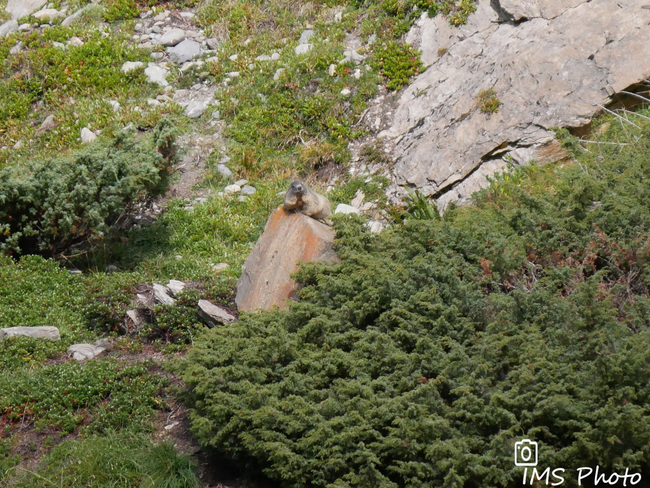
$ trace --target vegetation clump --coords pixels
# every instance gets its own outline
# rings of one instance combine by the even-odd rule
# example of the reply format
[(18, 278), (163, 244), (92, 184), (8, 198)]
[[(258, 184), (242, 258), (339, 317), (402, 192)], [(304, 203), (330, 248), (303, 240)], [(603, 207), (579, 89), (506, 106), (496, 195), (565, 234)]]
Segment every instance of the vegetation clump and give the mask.
[(594, 464), (611, 473), (622, 467), (650, 476), (649, 369), (650, 311), (650, 205), (648, 123), (629, 145), (607, 144), (592, 152), (576, 152), (581, 163), (560, 168), (530, 166), (498, 180), (476, 198), (476, 207), (452, 208), (440, 219), (408, 221), (405, 225), (377, 236), (367, 233), (356, 218), (337, 223), (337, 248), (343, 262), (335, 265), (316, 264), (304, 267), (297, 277), (305, 285), (291, 311), (248, 314), (229, 327), (210, 330), (191, 350), (183, 372), (194, 406), (193, 428), (203, 443), (242, 461), (254, 459), (268, 475), (294, 487), (321, 486), (395, 487), (436, 486), (520, 486), (522, 473), (512, 462), (515, 441), (526, 438), (537, 441), (544, 464), (572, 469)]
[(489, 115), (497, 113), (500, 106), (501, 106), (501, 102), (498, 97), (496, 91), (493, 89), (486, 89), (481, 91), (477, 94), (476, 98), (479, 108), (481, 112)]

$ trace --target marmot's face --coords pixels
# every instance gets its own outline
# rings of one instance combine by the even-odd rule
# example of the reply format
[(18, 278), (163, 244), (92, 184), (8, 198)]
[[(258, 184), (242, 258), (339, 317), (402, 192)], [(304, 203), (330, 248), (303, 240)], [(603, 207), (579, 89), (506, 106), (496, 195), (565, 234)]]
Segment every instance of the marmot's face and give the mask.
[(290, 188), (291, 186), (292, 191), (297, 194), (301, 194), (304, 192), (304, 188), (303, 183), (297, 180), (292, 182)]

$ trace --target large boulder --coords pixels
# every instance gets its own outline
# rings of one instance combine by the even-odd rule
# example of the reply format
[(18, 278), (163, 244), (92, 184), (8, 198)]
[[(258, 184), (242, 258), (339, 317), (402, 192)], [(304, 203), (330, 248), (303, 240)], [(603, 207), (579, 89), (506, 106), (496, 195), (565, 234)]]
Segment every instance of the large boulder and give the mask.
[(297, 286), (291, 276), (298, 268), (300, 262), (320, 261), (335, 262), (339, 260), (332, 246), (335, 234), (332, 228), (316, 220), (297, 212), (288, 212), (281, 206), (272, 213), (267, 223), (264, 232), (244, 264), (244, 270), (237, 285), (236, 303), (240, 311), (249, 311), (257, 309), (270, 309), (276, 306), (283, 310), (289, 306), (287, 300), (295, 297)]
[[(486, 176), (504, 168), (509, 161), (520, 164), (535, 160), (549, 160), (558, 157), (552, 127), (581, 128), (615, 98), (620, 102), (620, 92), (650, 77), (650, 58), (647, 54), (650, 43), (650, 9), (643, 6), (649, 2), (635, 0), (479, 0), (476, 12), (469, 17), (467, 25), (454, 29), (442, 15), (431, 19), (424, 15), (407, 35), (407, 41), (422, 51), (422, 61), (429, 66), (400, 96), (390, 121), (380, 134), (395, 160), (394, 177), (398, 184), (418, 187), (424, 194), (435, 196), (443, 208), (450, 200), (461, 201), (486, 184)], [(477, 96), (484, 90), (493, 90), (501, 104), (496, 113), (483, 113), (478, 106)]]
[(43, 339), (59, 341), (60, 339), (60, 334), (57, 327), (49, 326), (19, 326), (0, 329), (0, 341), (6, 338), (16, 337), (20, 336)]

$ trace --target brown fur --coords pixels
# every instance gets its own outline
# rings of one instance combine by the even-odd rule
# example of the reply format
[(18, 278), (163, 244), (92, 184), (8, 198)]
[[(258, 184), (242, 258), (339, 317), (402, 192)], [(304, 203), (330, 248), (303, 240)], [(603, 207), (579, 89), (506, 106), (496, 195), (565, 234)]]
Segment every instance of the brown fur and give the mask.
[(292, 182), (284, 197), (284, 208), (288, 211), (297, 211), (329, 225), (333, 225), (328, 218), (331, 214), (331, 208), (329, 200), (324, 196), (313, 191), (305, 184), (297, 180)]

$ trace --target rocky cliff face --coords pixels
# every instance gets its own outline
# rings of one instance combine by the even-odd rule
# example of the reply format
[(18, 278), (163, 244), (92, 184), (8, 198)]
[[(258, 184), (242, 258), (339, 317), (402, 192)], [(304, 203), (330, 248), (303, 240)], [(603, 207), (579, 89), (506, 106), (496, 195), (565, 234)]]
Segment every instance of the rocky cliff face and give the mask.
[[(419, 187), (426, 195), (434, 195), (442, 208), (452, 201), (461, 201), (486, 184), (486, 176), (504, 168), (510, 160), (516, 164), (558, 158), (553, 141), (552, 127), (578, 128), (584, 126), (625, 90), (650, 78), (650, 0), (482, 0), (466, 26), (453, 29), (443, 17), (420, 19), (408, 35), (407, 41), (422, 51), (423, 62), (430, 66), (401, 95), (388, 128), (380, 133), (395, 160), (394, 174), (397, 184)], [(484, 113), (478, 108), (477, 95), (484, 90), (493, 90), (501, 105), (496, 113)]]

